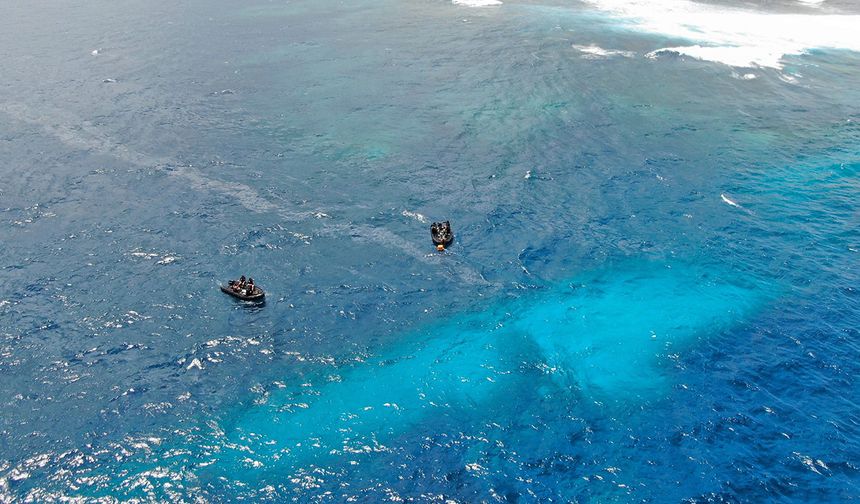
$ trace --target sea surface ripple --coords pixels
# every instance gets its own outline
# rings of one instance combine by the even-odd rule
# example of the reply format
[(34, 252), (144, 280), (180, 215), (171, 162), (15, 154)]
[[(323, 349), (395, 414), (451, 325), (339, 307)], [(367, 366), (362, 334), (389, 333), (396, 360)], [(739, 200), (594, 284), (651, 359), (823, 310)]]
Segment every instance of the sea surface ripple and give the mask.
[[(860, 290), (860, 86), (860, 53), (850, 31), (858, 9), (842, 0), (769, 2), (755, 12), (747, 2), (662, 0), (659, 8), (637, 0), (459, 2), (433, 1), (153, 2), (6, 5), (0, 24), (4, 66), (0, 82), (0, 397), (0, 502), (685, 502), (851, 502), (860, 499)], [(243, 305), (219, 292), (219, 283), (249, 274), (268, 292), (264, 305)], [(432, 249), (428, 222), (449, 219), (458, 238), (445, 254)]]

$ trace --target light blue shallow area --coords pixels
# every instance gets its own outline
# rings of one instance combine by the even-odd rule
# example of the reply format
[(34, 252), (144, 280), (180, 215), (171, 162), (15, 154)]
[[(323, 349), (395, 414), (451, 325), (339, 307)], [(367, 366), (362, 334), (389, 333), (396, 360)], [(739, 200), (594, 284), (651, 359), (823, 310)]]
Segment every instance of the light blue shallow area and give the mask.
[[(0, 502), (47, 502), (78, 498), (150, 501), (259, 502), (850, 502), (860, 496), (860, 418), (858, 404), (860, 197), (860, 56), (847, 50), (819, 48), (783, 59), (783, 68), (741, 68), (650, 51), (691, 42), (640, 31), (588, 3), (511, 0), (496, 8), (466, 8), (444, 0), (323, 2), (152, 2), (8, 6), (0, 20), (0, 43), (6, 59), (0, 83), (0, 405)], [(248, 273), (268, 292), (265, 305), (240, 304), (217, 290), (220, 282)], [(443, 255), (429, 241), (430, 221), (451, 219), (457, 240)], [(853, 7), (828, 0), (818, 7), (771, 1), (769, 11), (838, 14)], [(582, 51), (591, 45), (611, 52), (601, 55)]]
[(726, 272), (699, 269), (686, 264), (631, 264), (578, 276), (565, 284), (543, 288), (478, 314), (455, 314), (452, 321), (426, 329), (378, 356), (331, 375), (272, 392), (266, 404), (235, 420), (230, 426), (247, 439), (255, 439), (254, 453), (270, 455), (263, 467), (288, 461), (290, 469), (335, 454), (361, 453), (436, 414), (464, 414), (478, 418), (482, 411), (490, 412), (511, 400), (519, 389), (559, 387), (584, 404), (605, 403), (613, 407), (661, 400), (672, 392), (672, 359), (699, 340), (742, 323), (761, 306), (768, 292), (748, 281), (738, 283)]

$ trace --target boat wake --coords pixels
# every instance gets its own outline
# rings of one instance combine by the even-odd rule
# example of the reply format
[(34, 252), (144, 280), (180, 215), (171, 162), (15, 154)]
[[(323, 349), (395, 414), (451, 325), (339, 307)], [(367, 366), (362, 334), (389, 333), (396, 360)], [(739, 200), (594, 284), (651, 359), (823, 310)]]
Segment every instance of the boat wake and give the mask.
[(425, 224), (429, 222), (427, 218), (422, 214), (417, 212), (413, 212), (408, 210), (403, 210), (401, 214), (405, 217), (413, 218), (418, 221)]
[[(298, 212), (277, 204), (267, 199), (251, 186), (237, 182), (220, 180), (205, 174), (193, 166), (168, 158), (148, 155), (114, 141), (98, 127), (59, 109), (47, 111), (35, 110), (25, 104), (9, 102), (0, 105), (0, 112), (17, 121), (36, 126), (70, 148), (99, 153), (146, 170), (154, 169), (169, 176), (180, 180), (192, 189), (222, 195), (252, 212), (275, 214), (285, 221), (295, 223), (313, 223), (320, 235), (348, 237), (358, 241), (372, 239), (377, 243), (395, 250), (423, 263), (432, 263), (439, 260), (434, 256), (429, 256), (411, 240), (406, 239), (389, 230), (365, 224), (335, 222), (330, 213), (320, 209)], [(451, 264), (454, 273), (464, 282), (471, 284), (484, 284), (488, 283), (477, 269), (462, 263)], [(292, 230), (290, 233), (310, 246), (312, 237)], [(420, 221), (424, 215), (404, 212), (403, 216), (413, 216)]]

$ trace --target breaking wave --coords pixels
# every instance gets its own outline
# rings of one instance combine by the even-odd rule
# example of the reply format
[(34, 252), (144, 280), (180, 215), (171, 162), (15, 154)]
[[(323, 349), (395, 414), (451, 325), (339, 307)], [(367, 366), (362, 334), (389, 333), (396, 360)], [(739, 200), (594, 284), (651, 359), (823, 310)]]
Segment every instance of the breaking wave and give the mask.
[(737, 67), (767, 67), (781, 69), (786, 56), (803, 54), (811, 49), (822, 48), (860, 51), (860, 38), (855, 34), (860, 22), (860, 15), (780, 13), (766, 13), (752, 10), (700, 4), (685, 0), (584, 0), (589, 4), (621, 20), (632, 30), (689, 40), (692, 44), (661, 48), (649, 54), (653, 57), (669, 52), (688, 56), (698, 59), (718, 62)]
[(452, 0), (452, 4), (459, 5), (470, 7), (482, 7), (502, 5), (502, 2), (498, 0)]

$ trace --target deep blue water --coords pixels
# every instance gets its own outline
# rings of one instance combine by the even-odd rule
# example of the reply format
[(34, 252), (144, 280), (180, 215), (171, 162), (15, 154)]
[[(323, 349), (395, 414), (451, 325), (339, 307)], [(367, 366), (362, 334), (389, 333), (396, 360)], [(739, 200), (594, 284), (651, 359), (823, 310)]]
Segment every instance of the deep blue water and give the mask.
[[(841, 47), (814, 47), (782, 59), (782, 67), (740, 68), (677, 54), (647, 55), (657, 49), (687, 44), (672, 35), (639, 30), (588, 3), (511, 1), (497, 7), (471, 8), (440, 1), (215, 2), (106, 2), (6, 5), (0, 18), (0, 224), (4, 236), (0, 257), (0, 502), (83, 500), (367, 502), (852, 502), (860, 500), (860, 286), (860, 104), (860, 54)], [(241, 304), (219, 292), (218, 283), (249, 273), (268, 293), (264, 306)], [(433, 220), (451, 219), (458, 239), (445, 254), (434, 252), (427, 229)], [(845, 1), (812, 6), (785, 2), (763, 6), (780, 12), (848, 16)]]

